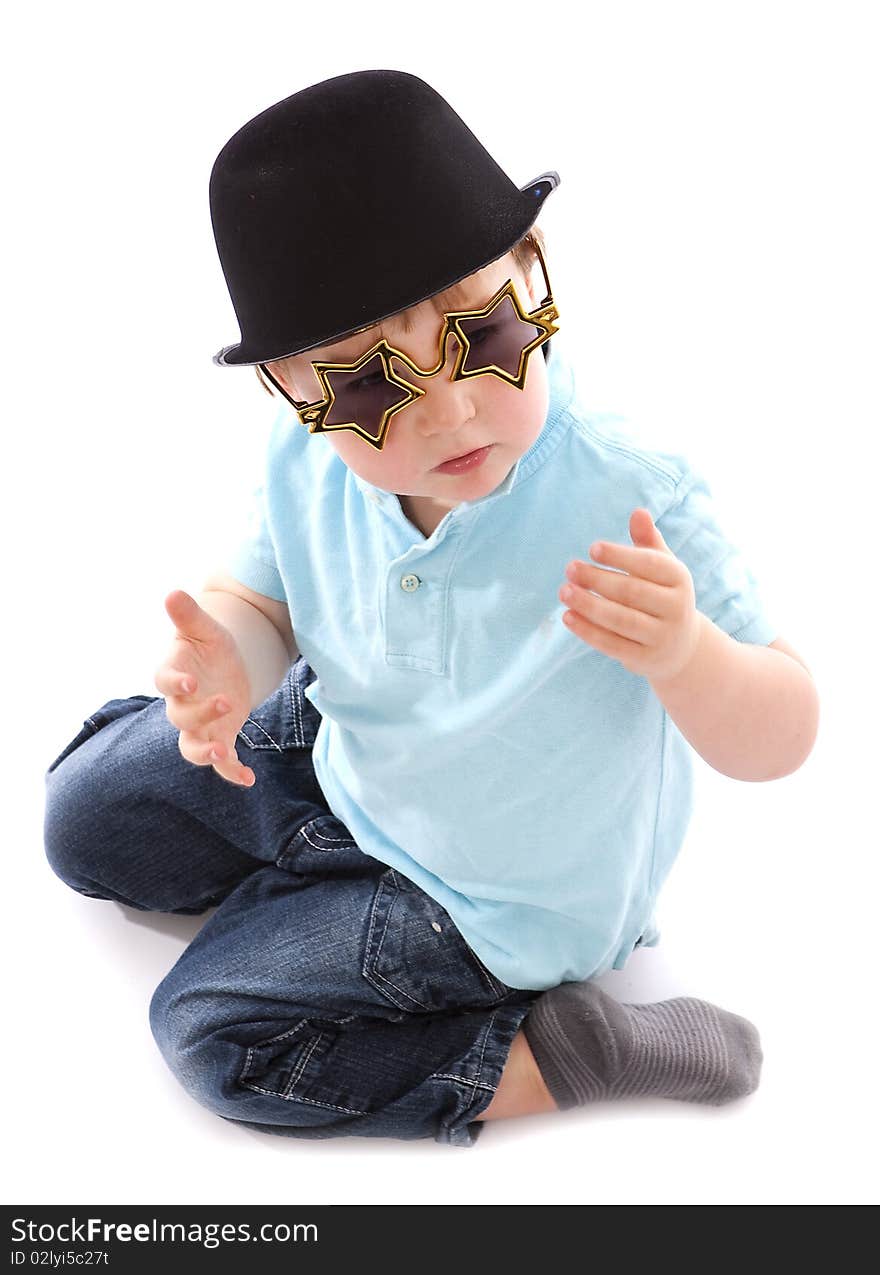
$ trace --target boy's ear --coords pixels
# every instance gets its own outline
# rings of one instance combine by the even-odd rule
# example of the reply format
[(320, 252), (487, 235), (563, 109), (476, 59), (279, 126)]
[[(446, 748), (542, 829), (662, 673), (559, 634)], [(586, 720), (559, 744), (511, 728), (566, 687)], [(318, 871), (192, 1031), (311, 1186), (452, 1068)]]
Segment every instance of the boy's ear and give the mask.
[(526, 285), (530, 304), (528, 309), (535, 309), (539, 303), (539, 299), (537, 293), (537, 285), (535, 279), (536, 269), (539, 264), (537, 258), (535, 258), (526, 276)]
[(287, 371), (282, 363), (279, 361), (266, 364), (265, 367), (271, 376), (276, 381), (294, 398), (298, 397), (295, 388)]

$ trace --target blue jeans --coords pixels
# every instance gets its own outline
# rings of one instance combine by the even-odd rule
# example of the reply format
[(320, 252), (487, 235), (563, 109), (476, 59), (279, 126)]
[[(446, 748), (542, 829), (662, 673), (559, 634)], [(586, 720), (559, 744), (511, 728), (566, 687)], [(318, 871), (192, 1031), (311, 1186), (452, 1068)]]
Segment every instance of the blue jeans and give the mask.
[(315, 676), (302, 657), (293, 664), (282, 686), (253, 712), (236, 739), (240, 758), (257, 776), (252, 789), (236, 786), (183, 758), (162, 697), (138, 696), (108, 701), (90, 717), (46, 773), (45, 850), (54, 873), (79, 893), (140, 909), (193, 914), (217, 908), (159, 985), (150, 1003), (150, 1027), (167, 1064), (191, 1097), (225, 1119), (269, 1133), (312, 1139), (348, 1135), (434, 1140), (471, 1146), (483, 1126), (474, 1120), (495, 1094), (514, 1037), (539, 992), (511, 988), (487, 970), (440, 905), (402, 874), (359, 849), (347, 828), (328, 810), (310, 758), (321, 715), (302, 692)]

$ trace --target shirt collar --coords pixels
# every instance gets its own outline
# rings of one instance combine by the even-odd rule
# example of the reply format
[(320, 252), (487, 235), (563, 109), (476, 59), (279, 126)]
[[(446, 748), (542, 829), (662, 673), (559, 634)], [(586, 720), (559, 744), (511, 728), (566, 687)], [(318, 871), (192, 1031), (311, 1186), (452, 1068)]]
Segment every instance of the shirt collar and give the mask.
[[(456, 506), (453, 513), (482, 506), (509, 494), (518, 483), (541, 464), (557, 441), (565, 412), (575, 395), (575, 387), (573, 371), (565, 352), (558, 344), (559, 338), (557, 333), (550, 339), (547, 363), (549, 394), (548, 411), (542, 431), (530, 448), (511, 468), (504, 480), (489, 493), (473, 501), (465, 501)], [(375, 504), (382, 505), (389, 503), (398, 504), (398, 497), (368, 482), (353, 471), (349, 471), (359, 489)]]

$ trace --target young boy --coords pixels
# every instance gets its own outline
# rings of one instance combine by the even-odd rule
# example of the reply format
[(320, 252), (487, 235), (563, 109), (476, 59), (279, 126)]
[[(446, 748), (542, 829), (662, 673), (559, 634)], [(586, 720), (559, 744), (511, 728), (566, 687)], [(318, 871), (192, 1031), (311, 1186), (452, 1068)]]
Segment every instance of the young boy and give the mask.
[(691, 748), (732, 778), (763, 781), (792, 773), (812, 750), (819, 703), (810, 673), (765, 617), (751, 574), (717, 527), (707, 486), (678, 455), (640, 449), (582, 407), (564, 350), (536, 214), (559, 178), (552, 172), (519, 191), (445, 101), (417, 77), (385, 69), (340, 76), (292, 95), (246, 123), (218, 154), (211, 177), (212, 226), (243, 339), (214, 357), (221, 366), (250, 365), (282, 398), (248, 535), (197, 600), (176, 590), (165, 601), (177, 633), (155, 680), (161, 696), (108, 701), (48, 770), (45, 848), (55, 873), (83, 894), (176, 913), (218, 908), (155, 991), (149, 1017), (159, 1048), (188, 1093), (224, 1119), (297, 1137), (393, 1136), (471, 1145), (485, 1120), (640, 1093), (720, 1105), (757, 1087), (762, 1049), (748, 1020), (690, 996), (650, 1005), (619, 1005), (592, 981), (658, 938), (653, 905), (685, 835), (691, 808)]

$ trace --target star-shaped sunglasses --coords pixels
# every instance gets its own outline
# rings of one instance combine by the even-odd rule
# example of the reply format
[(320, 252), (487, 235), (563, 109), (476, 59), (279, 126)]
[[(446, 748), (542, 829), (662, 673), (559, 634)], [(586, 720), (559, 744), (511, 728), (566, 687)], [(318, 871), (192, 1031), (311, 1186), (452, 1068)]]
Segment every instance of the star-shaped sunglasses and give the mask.
[(259, 367), (296, 410), (300, 420), (313, 433), (351, 429), (379, 451), (384, 447), (391, 418), (427, 393), (394, 371), (390, 360), (398, 359), (420, 378), (435, 377), (446, 365), (449, 336), (457, 337), (457, 352), (450, 379), (459, 380), (487, 374), (496, 376), (520, 390), (524, 388), (529, 357), (557, 331), (558, 310), (554, 305), (544, 256), (537, 241), (533, 241), (544, 274), (546, 296), (536, 311), (524, 311), (512, 280), (505, 282), (482, 309), (446, 313), (439, 341), (439, 360), (435, 368), (424, 371), (402, 350), (381, 339), (354, 363), (311, 362), (324, 393), (321, 399), (311, 403), (292, 399), (262, 363)]

